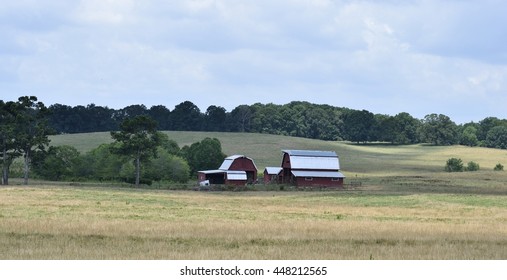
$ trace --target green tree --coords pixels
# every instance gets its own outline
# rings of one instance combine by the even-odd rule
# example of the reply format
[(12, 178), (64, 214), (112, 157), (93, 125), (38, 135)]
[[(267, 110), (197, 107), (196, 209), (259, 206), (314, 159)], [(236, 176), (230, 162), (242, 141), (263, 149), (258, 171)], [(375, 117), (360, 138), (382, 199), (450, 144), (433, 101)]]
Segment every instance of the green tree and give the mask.
[(20, 152), (15, 149), (15, 144), (16, 116), (16, 112), (17, 104), (14, 102), (10, 102), (4, 103), (1, 99), (0, 102), (0, 156), (2, 159), (2, 185), (8, 185), (9, 181), (9, 173), (10, 167), (16, 157), (20, 156)]
[(75, 176), (75, 171), (76, 165), (79, 159), (80, 155), (75, 147), (65, 145), (63, 146), (53, 146), (49, 148), (47, 152), (39, 153), (39, 155), (34, 157), (32, 170), (38, 175), (45, 179), (56, 181), (63, 179), (67, 179)]
[(394, 130), (395, 132), (394, 143), (399, 144), (413, 144), (419, 141), (417, 132), (421, 124), (419, 120), (413, 117), (409, 113), (403, 112), (394, 116)]
[(507, 126), (496, 126), (489, 130), (487, 134), (486, 141), (486, 145), (487, 147), (503, 149), (507, 149)]
[(437, 145), (449, 145), (456, 144), (458, 139), (457, 126), (449, 117), (441, 114), (431, 114), (425, 116), (421, 128), (421, 138), (425, 141), (432, 144)]
[(103, 181), (101, 180), (111, 181), (120, 179), (120, 171), (125, 161), (125, 156), (113, 153), (112, 150), (118, 150), (120, 145), (111, 143), (112, 144), (103, 144), (79, 157), (76, 163), (74, 172), (76, 177), (81, 178), (97, 180)]
[(157, 123), (149, 117), (144, 115), (140, 115), (133, 118), (129, 118), (120, 124), (120, 131), (116, 132), (111, 132), (111, 135), (118, 147), (113, 150), (114, 152), (128, 157), (134, 160), (135, 166), (135, 185), (139, 187), (141, 172), (141, 162), (149, 160), (150, 157), (156, 156), (157, 149), (162, 143), (164, 138), (163, 134), (157, 131)]
[(469, 171), (473, 172), (474, 171), (478, 171), (480, 169), (480, 165), (477, 163), (473, 161), (469, 161), (471, 162), (468, 162), (467, 167), (466, 166), (465, 171)]
[(445, 168), (445, 171), (450, 172), (460, 172), (464, 171), (464, 168), (462, 160), (458, 158), (451, 158), (447, 160)]
[(252, 121), (254, 117), (254, 113), (250, 106), (246, 105), (238, 105), (230, 114), (228, 124), (229, 122), (230, 130), (234, 132), (250, 132), (251, 128)]
[(359, 111), (357, 110), (352, 110), (345, 113), (343, 117), (343, 128), (346, 139), (347, 140), (359, 143), (360, 142), (365, 142), (370, 141), (374, 126), (375, 122), (374, 114), (366, 110)]
[(171, 117), (173, 129), (177, 131), (200, 131), (202, 127), (203, 117), (200, 110), (196, 105), (189, 101), (185, 101), (185, 102), (178, 104), (175, 108), (171, 113)]
[(487, 137), (489, 131), (493, 128), (497, 126), (501, 126), (503, 122), (499, 119), (495, 117), (487, 117), (479, 122), (478, 127), (477, 136), (479, 141), (485, 141)]
[(52, 132), (48, 124), (48, 110), (42, 102), (37, 102), (37, 97), (33, 96), (23, 96), (18, 99), (16, 114), (15, 143), (15, 148), (22, 154), (24, 162), (24, 184), (27, 185), (29, 176), (30, 164), (32, 157), (35, 152), (44, 150), (50, 141), (48, 135)]
[(207, 108), (204, 118), (204, 127), (203, 127), (205, 131), (224, 131), (225, 129), (225, 124), (227, 115), (226, 113), (226, 109), (222, 107), (212, 105)]
[(475, 146), (477, 146), (479, 142), (477, 136), (477, 128), (471, 125), (464, 128), (462, 134), (461, 132), (460, 140), (460, 144), (472, 147)]
[(156, 181), (166, 180), (173, 182), (184, 183), (188, 181), (190, 173), (190, 168), (187, 162), (182, 158), (172, 154), (163, 148), (159, 148), (157, 157), (150, 161), (146, 169), (146, 176), (150, 179)]
[(395, 118), (391, 116), (380, 114), (375, 114), (375, 121), (373, 126), (370, 140), (374, 140), (378, 141), (389, 142), (396, 145), (396, 140), (398, 136), (398, 132), (396, 128)]
[(221, 143), (218, 139), (214, 138), (206, 138), (200, 142), (193, 143), (191, 146), (187, 146), (183, 147), (182, 152), (190, 167), (192, 174), (200, 170), (204, 170), (215, 169), (219, 168), (226, 156), (222, 151)]
[(152, 118), (157, 122), (159, 131), (160, 130), (171, 130), (172, 128), (172, 123), (170, 113), (171, 113), (169, 109), (162, 105), (158, 105), (156, 106), (152, 106), (149, 110), (148, 115)]

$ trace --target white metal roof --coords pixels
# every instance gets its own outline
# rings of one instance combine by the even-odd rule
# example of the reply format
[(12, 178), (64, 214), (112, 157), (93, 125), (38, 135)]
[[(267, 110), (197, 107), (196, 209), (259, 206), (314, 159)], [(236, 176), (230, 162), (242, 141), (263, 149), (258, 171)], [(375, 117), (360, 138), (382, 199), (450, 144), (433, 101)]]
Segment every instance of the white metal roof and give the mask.
[(199, 173), (208, 174), (214, 174), (225, 173), (225, 171), (223, 170), (207, 170), (203, 171), (198, 171)]
[(323, 171), (292, 171), (292, 174), (296, 177), (308, 177), (327, 178), (345, 178), (345, 177), (341, 172)]
[(336, 171), (340, 170), (340, 166), (338, 157), (321, 157), (299, 156), (290, 156), (291, 169), (303, 169), (326, 170), (336, 170)]
[(247, 175), (245, 171), (227, 171), (227, 179), (231, 181), (236, 181), (247, 180)]
[(243, 155), (232, 155), (234, 156), (230, 156), (225, 159), (222, 164), (219, 168), (221, 170), (229, 170), (229, 169), (232, 165), (234, 161), (235, 160), (241, 158), (246, 158), (252, 161), (252, 162), (256, 169), (257, 169), (257, 165), (256, 167), (255, 163), (252, 158), (247, 157)]
[(337, 156), (336, 152), (332, 151), (327, 151), (307, 150), (283, 150), (284, 153), (288, 153), (291, 156), (299, 156), (318, 157), (337, 157)]
[(231, 159), (227, 158), (223, 161), (222, 165), (218, 168), (221, 170), (228, 170), (230, 168), (234, 161), (234, 159)]
[(269, 175), (276, 175), (280, 173), (283, 169), (284, 168), (278, 167), (266, 167), (266, 170)]

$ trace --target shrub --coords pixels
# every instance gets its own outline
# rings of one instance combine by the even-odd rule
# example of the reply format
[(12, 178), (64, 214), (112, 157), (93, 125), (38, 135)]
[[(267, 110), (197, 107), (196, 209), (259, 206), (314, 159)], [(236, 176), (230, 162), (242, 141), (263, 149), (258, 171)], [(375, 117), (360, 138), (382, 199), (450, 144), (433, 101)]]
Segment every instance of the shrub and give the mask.
[(472, 161), (467, 164), (466, 171), (478, 171), (480, 168), (479, 164), (473, 161)]
[(452, 158), (448, 159), (445, 167), (445, 171), (450, 172), (462, 172), (464, 169), (463, 163), (461, 159), (457, 158)]
[(498, 163), (494, 168), (494, 171), (502, 171), (504, 170), (504, 166), (502, 164)]

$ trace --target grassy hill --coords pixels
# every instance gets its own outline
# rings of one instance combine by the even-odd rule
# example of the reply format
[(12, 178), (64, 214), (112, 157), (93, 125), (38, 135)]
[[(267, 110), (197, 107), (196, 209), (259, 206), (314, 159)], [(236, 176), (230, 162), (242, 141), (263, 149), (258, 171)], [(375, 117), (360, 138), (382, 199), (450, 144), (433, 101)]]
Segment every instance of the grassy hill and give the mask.
[[(221, 141), (223, 150), (227, 155), (242, 154), (253, 158), (261, 171), (267, 166), (279, 166), (281, 159), (281, 150), (290, 149), (335, 150), (340, 157), (343, 171), (351, 175), (402, 175), (442, 171), (446, 160), (451, 157), (461, 157), (465, 163), (472, 161), (478, 162), (483, 170), (492, 170), (497, 163), (501, 163), (507, 166), (507, 150), (502, 150), (476, 147), (452, 146), (407, 145), (403, 146), (378, 144), (358, 145), (350, 143), (326, 141), (266, 134), (234, 133), (202, 132), (172, 132), (164, 132), (182, 147), (201, 140), (207, 137), (217, 138)], [(112, 142), (109, 133), (86, 133), (51, 136), (51, 145), (70, 145), (75, 147), (81, 152), (86, 152), (102, 144)]]

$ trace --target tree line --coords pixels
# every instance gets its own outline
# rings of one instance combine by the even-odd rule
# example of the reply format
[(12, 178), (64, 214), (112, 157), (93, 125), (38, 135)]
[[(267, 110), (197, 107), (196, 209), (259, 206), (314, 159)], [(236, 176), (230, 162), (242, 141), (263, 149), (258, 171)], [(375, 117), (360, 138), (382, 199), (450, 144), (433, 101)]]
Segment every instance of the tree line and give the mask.
[(507, 149), (507, 120), (494, 117), (488, 117), (476, 123), (472, 122), (458, 125), (447, 116), (442, 114), (429, 114), (422, 119), (418, 119), (405, 112), (393, 116), (373, 113), (366, 110), (355, 110), (347, 108), (314, 104), (307, 102), (291, 102), (285, 105), (267, 104), (240, 105), (229, 112), (222, 106), (211, 105), (203, 113), (193, 102), (185, 101), (175, 106), (172, 111), (161, 104), (150, 108), (143, 105), (133, 105), (117, 110), (92, 104), (85, 106), (71, 106), (56, 104), (49, 106), (49, 126), (58, 133), (80, 133), (118, 130), (121, 123), (126, 119), (141, 115), (148, 116), (157, 121), (157, 130), (189, 131), (243, 132), (275, 134), (325, 140), (342, 140), (360, 143), (381, 141), (396, 144), (430, 143), (436, 145), (449, 145), (458, 144)]
[(180, 148), (176, 142), (169, 139), (167, 135), (158, 131), (156, 121), (145, 113), (134, 116), (125, 116), (117, 128), (110, 131), (114, 143), (101, 145), (87, 153), (81, 155), (74, 146), (49, 146), (50, 141), (48, 136), (58, 132), (49, 121), (56, 115), (34, 96), (24, 96), (15, 101), (4, 102), (0, 99), (0, 156), (2, 164), (2, 185), (8, 185), (11, 166), (17, 158), (22, 158), (23, 165), (22, 170), (24, 184), (28, 184), (30, 170), (35, 177), (54, 181), (69, 180), (123, 181), (133, 183), (137, 186), (142, 183), (150, 184), (154, 181), (186, 182), (197, 170), (217, 168), (226, 156), (222, 151), (221, 144), (218, 139), (207, 138), (191, 145)]
[[(507, 120), (489, 117), (477, 123), (472, 122), (458, 125), (444, 114), (430, 114), (419, 120), (406, 113), (400, 113), (394, 116), (375, 114), (366, 110), (358, 110), (300, 102), (292, 102), (284, 105), (266, 104), (240, 105), (230, 112), (219, 106), (211, 105), (204, 114), (189, 100), (176, 106), (172, 111), (161, 105), (147, 108), (143, 105), (134, 105), (118, 110), (93, 105), (72, 107), (58, 104), (47, 107), (34, 96), (24, 96), (15, 101), (0, 101), (0, 155), (2, 163), (2, 184), (8, 184), (10, 168), (16, 158), (22, 158), (22, 175), (24, 183), (28, 183), (30, 168), (40, 178), (52, 180), (91, 180), (128, 181), (136, 184), (159, 181), (186, 182), (195, 171), (216, 168), (225, 158), (218, 140), (209, 138), (182, 148), (159, 130), (242, 132), (250, 132), (276, 134), (326, 140), (345, 140), (360, 143), (377, 141), (400, 144), (430, 143), (436, 145), (449, 145), (458, 144), (507, 149)], [(62, 133), (95, 132), (110, 131), (114, 142), (102, 145), (83, 155), (70, 146), (50, 147), (48, 135)]]

